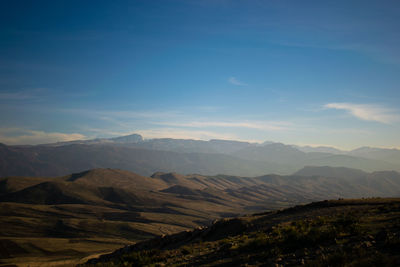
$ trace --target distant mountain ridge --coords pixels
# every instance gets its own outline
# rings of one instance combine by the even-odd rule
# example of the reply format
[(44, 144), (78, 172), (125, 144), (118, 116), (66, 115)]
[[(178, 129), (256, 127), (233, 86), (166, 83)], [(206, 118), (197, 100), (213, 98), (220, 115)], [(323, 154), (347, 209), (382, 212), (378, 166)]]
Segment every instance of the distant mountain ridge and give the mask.
[(367, 171), (400, 170), (400, 151), (396, 149), (362, 148), (347, 152), (325, 147), (316, 148), (306, 147), (298, 147), (269, 141), (262, 144), (227, 140), (212, 140), (208, 141), (166, 138), (145, 140), (138, 133), (127, 136), (75, 141), (32, 146), (0, 146), (0, 176), (59, 176), (94, 168), (116, 168), (128, 170), (147, 176), (158, 171), (183, 173), (184, 174), (197, 173), (205, 175), (214, 175), (219, 174), (256, 176), (271, 173), (288, 175), (305, 166), (325, 166), (355, 168)]
[(356, 169), (347, 168), (343, 167), (317, 166), (319, 167), (313, 166), (307, 166), (302, 169), (294, 173), (293, 175), (304, 176), (314, 176), (335, 177), (361, 177), (367, 175), (367, 173), (363, 171)]
[[(230, 153), (248, 146), (262, 146), (279, 143), (280, 142), (266, 141), (260, 144), (261, 143), (252, 143), (243, 141), (216, 139), (212, 139), (208, 141), (200, 140), (185, 139), (163, 138), (144, 139), (140, 134), (130, 134), (130, 135), (107, 138), (100, 138), (85, 140), (79, 140), (44, 144), (42, 145), (57, 146), (75, 144), (93, 144), (116, 143), (132, 144), (145, 143), (148, 145), (153, 145), (155, 143), (166, 145), (162, 143), (169, 143), (171, 150), (175, 146), (183, 146), (193, 144), (197, 144), (197, 148), (202, 145), (207, 146), (218, 147), (218, 153)], [(367, 147), (367, 146), (358, 148), (351, 150), (343, 150), (328, 146), (309, 146), (287, 145), (304, 152), (315, 152), (337, 154), (362, 155), (380, 153), (385, 155), (385, 153), (391, 153), (391, 155), (398, 155), (400, 151), (399, 149), (391, 148), (393, 149), (385, 148)], [(196, 153), (201, 151), (192, 151)], [(143, 144), (143, 148), (147, 146)]]

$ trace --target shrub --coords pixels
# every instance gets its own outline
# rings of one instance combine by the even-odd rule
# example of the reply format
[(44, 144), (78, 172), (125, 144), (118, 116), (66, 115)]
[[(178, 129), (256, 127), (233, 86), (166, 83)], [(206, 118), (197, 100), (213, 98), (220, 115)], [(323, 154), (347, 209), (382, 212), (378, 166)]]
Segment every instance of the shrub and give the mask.
[(123, 255), (122, 262), (126, 262), (131, 264), (127, 266), (144, 266), (155, 262), (162, 261), (163, 259), (159, 250), (153, 250), (148, 250), (133, 252), (127, 255)]

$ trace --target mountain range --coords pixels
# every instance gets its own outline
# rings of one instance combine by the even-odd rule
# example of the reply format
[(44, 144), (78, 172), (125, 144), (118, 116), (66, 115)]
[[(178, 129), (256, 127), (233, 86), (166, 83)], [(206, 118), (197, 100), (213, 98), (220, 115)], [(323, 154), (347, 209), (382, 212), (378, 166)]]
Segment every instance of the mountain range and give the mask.
[(84, 262), (90, 257), (110, 252), (123, 246), (150, 239), (160, 235), (168, 235), (195, 228), (200, 229), (209, 225), (216, 219), (275, 210), (326, 199), (380, 197), (398, 197), (400, 193), (400, 151), (395, 149), (361, 148), (349, 152), (327, 147), (300, 147), (267, 141), (261, 144), (237, 141), (219, 140), (202, 141), (164, 138), (145, 140), (138, 134), (128, 136), (47, 144), (31, 146), (27, 145), (11, 146), (0, 144), (0, 220), (0, 265), (16, 264), (21, 265), (71, 265)]
[(326, 166), (355, 168), (370, 172), (374, 171), (393, 170), (400, 171), (400, 150), (394, 149), (385, 149), (364, 147), (350, 151), (343, 151), (327, 147), (301, 147), (279, 143), (267, 142), (261, 144), (237, 141), (221, 140), (212, 140), (208, 141), (162, 138), (145, 140), (137, 134), (119, 137), (65, 142), (32, 146), (8, 146), (0, 143), (0, 176), (60, 176), (95, 168), (115, 168), (127, 170), (143, 175), (148, 176), (157, 171), (172, 172), (187, 174), (215, 175), (222, 174), (244, 176), (257, 176), (272, 173), (288, 175), (305, 166)]

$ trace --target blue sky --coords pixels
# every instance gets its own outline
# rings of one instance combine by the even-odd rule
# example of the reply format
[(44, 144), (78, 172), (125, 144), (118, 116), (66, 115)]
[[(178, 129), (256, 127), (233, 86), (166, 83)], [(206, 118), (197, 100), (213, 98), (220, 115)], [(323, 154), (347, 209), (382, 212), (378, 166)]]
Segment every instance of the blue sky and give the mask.
[(8, 144), (32, 144), (139, 133), (146, 138), (164, 137), (202, 139), (231, 139), (261, 142), (268, 140), (293, 144), (329, 145), (346, 149), (362, 146), (395, 147), (400, 148), (400, 15), (400, 1), (394, 1), (239, 1), (167, 1), (18, 1), (0, 1), (0, 142)]

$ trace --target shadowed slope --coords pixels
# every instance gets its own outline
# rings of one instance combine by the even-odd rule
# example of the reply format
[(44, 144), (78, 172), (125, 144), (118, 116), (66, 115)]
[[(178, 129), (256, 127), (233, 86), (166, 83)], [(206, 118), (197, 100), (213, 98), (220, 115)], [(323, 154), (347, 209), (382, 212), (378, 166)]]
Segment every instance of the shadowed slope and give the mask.
[[(82, 204), (85, 202), (74, 195), (69, 193), (66, 189), (61, 183), (53, 182), (45, 182), (26, 188), (16, 192), (10, 193), (6, 195), (0, 196), (0, 202), (15, 202), (19, 203), (42, 204), (50, 205), (57, 204)], [(78, 188), (76, 187), (71, 189), (71, 191)]]
[(375, 199), (355, 200), (327, 201), (319, 202), (287, 209), (226, 220), (220, 220), (206, 228), (183, 232), (172, 235), (159, 237), (120, 249), (114, 252), (89, 261), (86, 265), (91, 266), (112, 266), (122, 264), (126, 266), (145, 266), (163, 264), (170, 266), (243, 266), (247, 265), (256, 266), (273, 266), (277, 265), (288, 266), (397, 266), (400, 262), (398, 251), (400, 240), (400, 229), (398, 223), (400, 216), (400, 199)]

